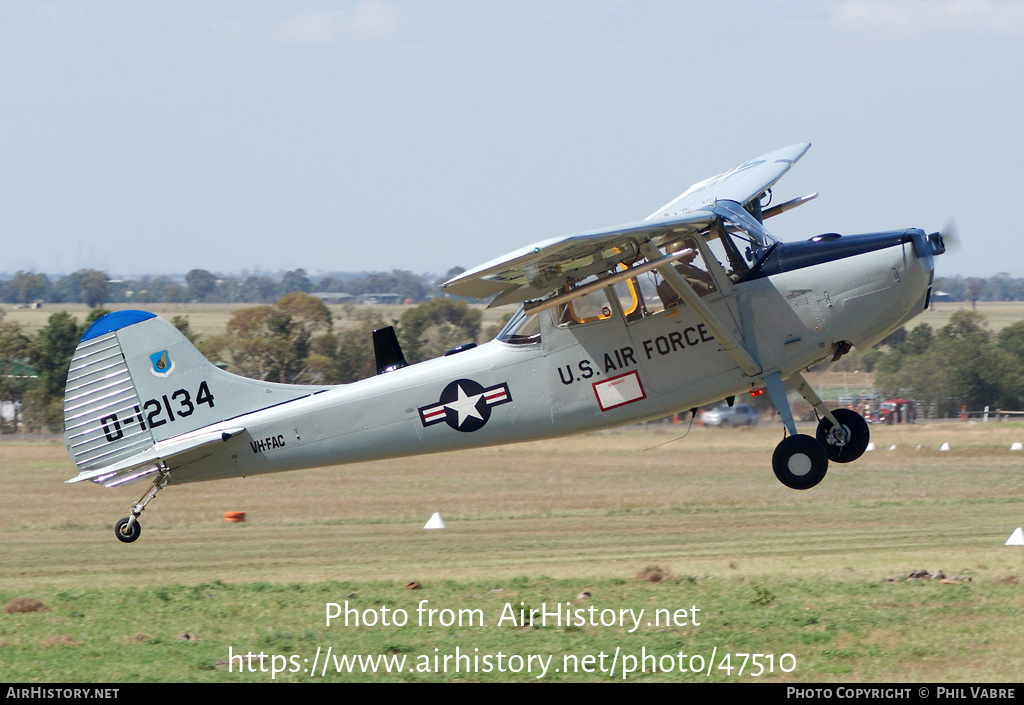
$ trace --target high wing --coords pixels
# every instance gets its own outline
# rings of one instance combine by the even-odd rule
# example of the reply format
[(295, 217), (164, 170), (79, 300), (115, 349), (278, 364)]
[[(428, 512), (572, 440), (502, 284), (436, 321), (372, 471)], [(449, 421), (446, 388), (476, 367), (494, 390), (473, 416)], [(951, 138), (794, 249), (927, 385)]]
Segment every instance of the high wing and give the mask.
[(521, 302), (544, 296), (564, 286), (610, 270), (623, 263), (628, 264), (639, 258), (642, 244), (650, 242), (659, 247), (684, 235), (697, 232), (707, 227), (720, 215), (734, 214), (740, 210), (723, 201), (745, 206), (777, 182), (810, 147), (808, 142), (787, 147), (762, 156), (692, 186), (680, 196), (642, 221), (543, 241), (513, 252), (461, 274), (445, 283), (442, 288), (448, 293), (474, 298), (494, 297), (490, 306)]
[(486, 298), (498, 294), (490, 305), (495, 306), (541, 297), (563, 286), (609, 270), (621, 263), (629, 263), (639, 258), (639, 244), (652, 240), (661, 245), (686, 233), (695, 232), (709, 225), (716, 218), (712, 211), (699, 210), (671, 218), (646, 221), (547, 240), (513, 252), (460, 275), (442, 285), (445, 292), (473, 298)]

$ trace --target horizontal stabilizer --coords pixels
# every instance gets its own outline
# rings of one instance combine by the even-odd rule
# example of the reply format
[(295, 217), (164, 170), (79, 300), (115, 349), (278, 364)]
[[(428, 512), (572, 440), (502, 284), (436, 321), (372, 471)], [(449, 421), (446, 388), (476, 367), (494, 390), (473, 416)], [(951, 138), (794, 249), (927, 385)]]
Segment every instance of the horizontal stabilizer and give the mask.
[(81, 473), (76, 477), (65, 482), (69, 484), (90, 480), (105, 483), (112, 479), (127, 475), (137, 470), (162, 463), (168, 465), (181, 465), (196, 458), (189, 457), (197, 450), (212, 444), (226, 441), (242, 433), (246, 430), (238, 427), (210, 431), (196, 432), (180, 437), (168, 439), (154, 444), (147, 450), (108, 466), (99, 469)]

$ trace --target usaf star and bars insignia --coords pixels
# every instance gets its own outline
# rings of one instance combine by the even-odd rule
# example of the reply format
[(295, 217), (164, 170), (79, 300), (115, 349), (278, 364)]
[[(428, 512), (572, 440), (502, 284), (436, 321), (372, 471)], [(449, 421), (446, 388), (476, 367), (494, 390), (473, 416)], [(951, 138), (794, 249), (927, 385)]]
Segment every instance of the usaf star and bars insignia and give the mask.
[(477, 382), (467, 379), (459, 379), (448, 384), (442, 392), (438, 403), (418, 408), (423, 427), (428, 427), (444, 421), (452, 428), (461, 432), (471, 432), (482, 428), (488, 421), (492, 408), (513, 401), (506, 382), (485, 389)]

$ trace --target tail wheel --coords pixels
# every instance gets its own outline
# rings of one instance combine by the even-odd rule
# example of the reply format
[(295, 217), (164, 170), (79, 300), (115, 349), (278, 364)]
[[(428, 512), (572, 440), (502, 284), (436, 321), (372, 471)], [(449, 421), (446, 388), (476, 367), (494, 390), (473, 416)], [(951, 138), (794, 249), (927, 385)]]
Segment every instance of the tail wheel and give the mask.
[(130, 527), (126, 526), (129, 524), (130, 518), (126, 517), (119, 520), (115, 526), (115, 534), (118, 539), (125, 543), (130, 543), (138, 539), (141, 533), (141, 525), (137, 520), (131, 523)]
[(870, 433), (868, 425), (861, 415), (849, 409), (836, 409), (832, 413), (841, 426), (837, 430), (827, 418), (822, 418), (817, 426), (816, 437), (818, 441), (825, 449), (830, 460), (841, 463), (847, 463), (856, 460), (866, 451), (870, 438)]
[(774, 453), (772, 462), (775, 475), (783, 484), (792, 489), (802, 490), (812, 488), (822, 480), (827, 472), (829, 456), (822, 444), (810, 436), (800, 434), (788, 436), (779, 443)]

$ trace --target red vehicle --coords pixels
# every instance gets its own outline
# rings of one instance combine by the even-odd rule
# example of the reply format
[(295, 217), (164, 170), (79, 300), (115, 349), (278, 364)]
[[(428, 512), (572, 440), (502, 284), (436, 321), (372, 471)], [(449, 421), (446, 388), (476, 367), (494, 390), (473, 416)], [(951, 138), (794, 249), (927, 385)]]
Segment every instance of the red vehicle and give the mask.
[(907, 399), (891, 399), (882, 403), (879, 407), (875, 422), (891, 424), (898, 423), (914, 423), (916, 419), (916, 411), (915, 402)]

